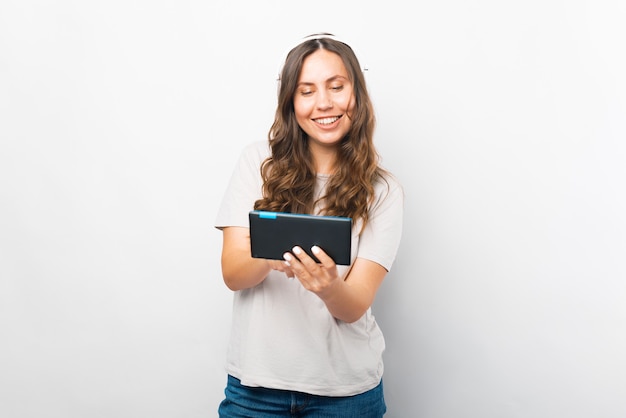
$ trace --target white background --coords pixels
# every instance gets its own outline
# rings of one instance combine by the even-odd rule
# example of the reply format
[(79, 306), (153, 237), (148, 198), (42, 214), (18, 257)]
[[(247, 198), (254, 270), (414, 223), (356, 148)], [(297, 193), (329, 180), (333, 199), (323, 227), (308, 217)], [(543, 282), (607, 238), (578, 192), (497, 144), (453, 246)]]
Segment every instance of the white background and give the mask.
[(450, 418), (561, 417), (626, 417), (626, 163), (626, 7), (622, 1), (360, 1), (70, 1), (0, 0), (0, 416), (7, 418), (214, 417), (226, 381), (223, 369), (232, 297), (221, 281), (219, 262), (222, 235), (212, 227), (221, 195), (242, 146), (265, 137), (273, 119), (278, 67), (291, 44), (313, 32), (330, 31), (350, 42), (363, 62), (379, 120), (376, 141), (384, 163), (406, 186), (406, 217), (402, 246), (393, 269), (381, 289), (373, 309), (387, 337), (385, 387), (390, 417)]

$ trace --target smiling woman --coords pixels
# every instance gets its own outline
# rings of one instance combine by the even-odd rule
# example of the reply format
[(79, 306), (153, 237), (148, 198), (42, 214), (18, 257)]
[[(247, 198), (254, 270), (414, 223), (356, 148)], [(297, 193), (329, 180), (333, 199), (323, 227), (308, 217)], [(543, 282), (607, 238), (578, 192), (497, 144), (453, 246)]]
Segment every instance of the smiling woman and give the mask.
[[(280, 78), (278, 108), (269, 135), (269, 142), (257, 142), (246, 147), (224, 196), (215, 226), (223, 231), (222, 272), (225, 283), (234, 293), (232, 334), (226, 368), (229, 374), (225, 398), (219, 407), (220, 416), (273, 416), (298, 412), (298, 416), (340, 416), (381, 417), (386, 411), (382, 386), (384, 337), (371, 312), (371, 305), (382, 282), (394, 261), (401, 237), (403, 204), (402, 188), (392, 175), (381, 167), (373, 142), (375, 120), (372, 106), (358, 61), (350, 46), (327, 35), (306, 39), (288, 53)], [(286, 250), (283, 261), (251, 257), (248, 212), (252, 210), (349, 217), (353, 219), (350, 265), (338, 265), (321, 247), (301, 248), (294, 244)], [(309, 249), (318, 260), (308, 255)]]

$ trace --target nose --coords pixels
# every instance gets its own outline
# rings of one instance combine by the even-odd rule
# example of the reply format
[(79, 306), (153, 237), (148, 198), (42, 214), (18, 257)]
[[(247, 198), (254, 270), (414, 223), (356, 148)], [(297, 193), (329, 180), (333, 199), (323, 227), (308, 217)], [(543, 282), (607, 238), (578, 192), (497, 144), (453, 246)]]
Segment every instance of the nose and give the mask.
[(316, 104), (318, 109), (322, 110), (326, 110), (332, 108), (333, 106), (331, 95), (326, 90), (322, 90), (318, 95), (318, 99)]

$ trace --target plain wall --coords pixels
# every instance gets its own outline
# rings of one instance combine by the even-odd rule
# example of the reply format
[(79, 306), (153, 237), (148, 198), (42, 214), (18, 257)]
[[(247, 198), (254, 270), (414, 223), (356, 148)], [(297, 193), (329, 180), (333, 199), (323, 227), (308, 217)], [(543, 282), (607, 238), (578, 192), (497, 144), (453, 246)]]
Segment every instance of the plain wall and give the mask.
[(1, 1), (0, 11), (0, 416), (8, 418), (157, 417), (214, 417), (225, 385), (224, 363), (232, 296), (220, 280), (221, 233), (212, 227), (223, 190), (242, 146), (265, 137), (273, 119), (278, 69), (286, 51), (301, 37), (319, 31), (334, 32), (353, 46), (363, 63), (378, 117), (376, 142), (384, 163), (405, 185), (406, 213), (402, 245), (395, 264), (379, 293), (373, 309), (387, 338), (385, 389), (390, 417), (450, 418), (559, 417), (626, 417), (626, 195), (626, 55), (624, 49), (626, 9), (621, 1), (541, 1), (509, 2), (291, 1)]

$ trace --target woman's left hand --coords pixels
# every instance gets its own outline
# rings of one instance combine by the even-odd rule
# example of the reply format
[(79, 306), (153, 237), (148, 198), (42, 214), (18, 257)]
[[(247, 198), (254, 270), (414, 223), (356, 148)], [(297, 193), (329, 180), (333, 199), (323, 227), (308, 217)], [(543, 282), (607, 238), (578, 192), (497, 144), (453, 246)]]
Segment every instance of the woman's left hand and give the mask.
[(301, 248), (297, 246), (292, 249), (292, 253), (287, 252), (283, 256), (287, 265), (306, 289), (316, 294), (323, 299), (329, 296), (332, 292), (333, 287), (339, 283), (339, 277), (337, 267), (333, 259), (329, 256), (319, 247), (313, 246), (311, 250), (320, 263), (318, 263)]

